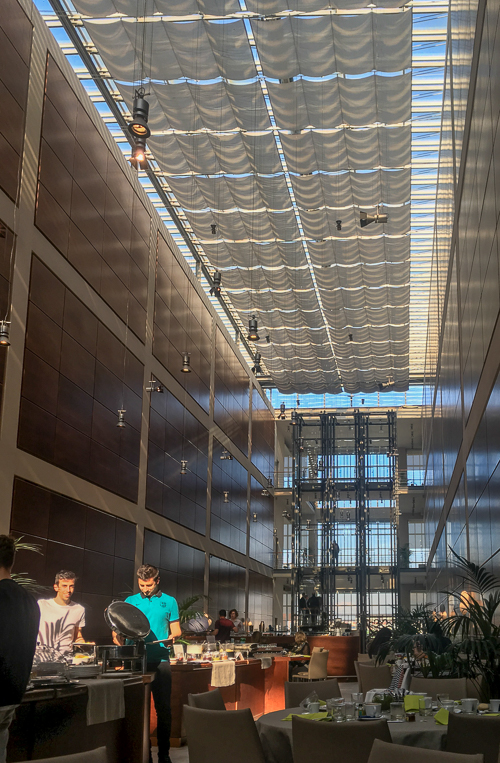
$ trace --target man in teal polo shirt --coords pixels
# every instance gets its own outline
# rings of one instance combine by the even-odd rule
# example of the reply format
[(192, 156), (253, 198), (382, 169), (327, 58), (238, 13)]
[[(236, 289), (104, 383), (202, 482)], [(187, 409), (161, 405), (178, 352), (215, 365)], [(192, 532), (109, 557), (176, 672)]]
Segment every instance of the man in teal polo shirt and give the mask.
[[(158, 763), (170, 763), (169, 751), (170, 747), (171, 717), (170, 699), (172, 682), (167, 643), (155, 644), (147, 643), (160, 639), (168, 642), (181, 635), (178, 606), (176, 600), (160, 590), (160, 577), (158, 568), (150, 565), (143, 565), (137, 570), (139, 593), (129, 597), (125, 601), (140, 609), (147, 616), (151, 630), (146, 640), (147, 660), (147, 672), (154, 672), (155, 676), (151, 685), (157, 717)], [(121, 636), (113, 632), (113, 642), (119, 645), (125, 642)]]

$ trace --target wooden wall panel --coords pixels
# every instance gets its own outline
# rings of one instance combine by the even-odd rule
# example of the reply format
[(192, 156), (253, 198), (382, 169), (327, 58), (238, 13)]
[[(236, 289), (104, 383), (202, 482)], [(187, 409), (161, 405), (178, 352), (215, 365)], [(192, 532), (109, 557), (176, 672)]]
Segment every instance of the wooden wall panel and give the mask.
[[(32, 262), (18, 440), (20, 448), (132, 501), (137, 500), (142, 400), (143, 366), (73, 293), (34, 256)], [(118, 412), (123, 407), (126, 411), (126, 428), (117, 428)]]
[(47, 586), (47, 593), (39, 598), (50, 598), (55, 574), (61, 569), (71, 569), (78, 577), (74, 599), (86, 608), (86, 637), (99, 643), (109, 643), (109, 628), (104, 624), (103, 611), (114, 597), (127, 595), (132, 592), (134, 581), (134, 562), (136, 527), (133, 523), (120, 519), (28, 481), (16, 478), (14, 485), (11, 520), (11, 530), (14, 534), (39, 545), (43, 551), (43, 555), (20, 551), (17, 555), (15, 565), (17, 570), (29, 569), (31, 574), (40, 585)]
[[(248, 472), (237, 459), (227, 460), (221, 460), (223, 446), (214, 438), (213, 445), (211, 507), (211, 538), (241, 553), (246, 555), (247, 535), (247, 488)], [(224, 491), (228, 491), (228, 503), (224, 503)]]
[(145, 339), (148, 252), (150, 217), (133, 188), (53, 59), (49, 55), (43, 118), (36, 215), (36, 225), (141, 340)]

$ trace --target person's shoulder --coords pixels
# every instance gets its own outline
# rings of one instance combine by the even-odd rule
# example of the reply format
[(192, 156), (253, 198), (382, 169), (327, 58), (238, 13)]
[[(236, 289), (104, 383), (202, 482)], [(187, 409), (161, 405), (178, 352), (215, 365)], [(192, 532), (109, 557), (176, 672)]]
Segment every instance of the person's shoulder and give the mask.
[(124, 603), (127, 603), (135, 605), (136, 603), (137, 602), (141, 600), (141, 595), (140, 593), (136, 593), (129, 596), (125, 598)]
[(69, 605), (70, 608), (75, 609), (75, 612), (84, 612), (85, 610), (84, 606), (76, 602), (71, 601)]
[(175, 598), (175, 597), (172, 596), (162, 591), (161, 594), (160, 599), (169, 603), (173, 603), (177, 606), (177, 602)]

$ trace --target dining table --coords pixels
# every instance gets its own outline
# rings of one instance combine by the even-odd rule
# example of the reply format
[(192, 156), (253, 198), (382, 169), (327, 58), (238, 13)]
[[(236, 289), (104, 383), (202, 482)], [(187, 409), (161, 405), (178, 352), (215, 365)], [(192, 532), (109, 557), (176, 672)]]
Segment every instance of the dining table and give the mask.
[[(277, 711), (263, 715), (256, 721), (258, 731), (263, 747), (266, 763), (293, 763), (292, 742), (292, 721), (282, 720), (292, 714), (304, 714), (304, 708), (297, 707)], [(414, 721), (388, 722), (393, 743), (416, 747), (438, 750), (443, 750), (445, 745), (447, 726), (437, 724), (433, 717), (421, 717), (417, 715)], [(352, 720), (345, 723), (356, 724), (369, 721)]]

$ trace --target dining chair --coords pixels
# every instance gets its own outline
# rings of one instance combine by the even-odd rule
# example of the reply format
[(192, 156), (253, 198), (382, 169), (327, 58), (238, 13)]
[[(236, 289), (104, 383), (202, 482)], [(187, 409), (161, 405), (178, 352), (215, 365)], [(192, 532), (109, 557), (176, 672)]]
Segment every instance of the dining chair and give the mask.
[(312, 652), (307, 671), (300, 672), (293, 675), (291, 680), (308, 681), (317, 681), (326, 680), (328, 676), (327, 669), (329, 650), (315, 647)]
[(331, 763), (335, 761), (349, 761), (349, 763), (367, 763), (374, 740), (379, 739), (388, 742), (392, 740), (386, 719), (366, 723), (328, 723), (309, 720), (292, 715), (292, 731), (293, 757), (294, 763), (320, 763)]
[(377, 739), (373, 743), (372, 750), (368, 759), (368, 763), (400, 763), (403, 761), (406, 763), (483, 763), (483, 756), (479, 754), (467, 755), (469, 754), (458, 754), (414, 747), (383, 742)]
[(389, 687), (392, 675), (390, 666), (380, 666), (366, 665), (355, 660), (355, 669), (358, 680), (358, 691), (365, 694), (372, 689), (380, 689)]
[(364, 653), (358, 653), (357, 660), (359, 662), (365, 662), (370, 664), (375, 665), (375, 660), (371, 658), (368, 654)]
[(446, 743), (446, 751), (453, 753), (457, 752), (466, 753), (482, 753), (484, 757), (484, 763), (498, 763), (500, 750), (500, 717), (484, 717), (450, 713)]
[(449, 678), (437, 679), (418, 677), (412, 676), (410, 684), (410, 690), (415, 693), (420, 692), (430, 695), (435, 699), (438, 694), (448, 694), (450, 699), (459, 700), (469, 696), (467, 693), (467, 682), (466, 678)]
[(106, 747), (103, 746), (92, 750), (54, 757), (37, 760), (37, 763), (107, 763), (108, 759)]
[(235, 750), (239, 750), (237, 756), (240, 763), (266, 763), (258, 732), (250, 709), (237, 710), (228, 712), (221, 712), (217, 710), (207, 710), (184, 705), (184, 721), (189, 751), (189, 763), (210, 763), (215, 760), (219, 763), (234, 763), (235, 757)]
[(334, 698), (339, 698), (342, 696), (337, 679), (329, 679), (322, 681), (317, 681), (285, 682), (285, 708), (294, 708), (299, 706), (301, 701), (314, 691), (317, 695), (319, 699), (324, 700)]
[(223, 700), (222, 695), (219, 689), (216, 688), (211, 691), (195, 694), (188, 693), (188, 703), (190, 707), (193, 707), (210, 710), (217, 710), (219, 711), (226, 710), (225, 704)]

